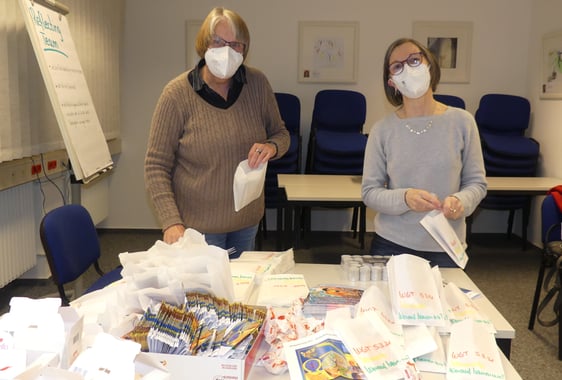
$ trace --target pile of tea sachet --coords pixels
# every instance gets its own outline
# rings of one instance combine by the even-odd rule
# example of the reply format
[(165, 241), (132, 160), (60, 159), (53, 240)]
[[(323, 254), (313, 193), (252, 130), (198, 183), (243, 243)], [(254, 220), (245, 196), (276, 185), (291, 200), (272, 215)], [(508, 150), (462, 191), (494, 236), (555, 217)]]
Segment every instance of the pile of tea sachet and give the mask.
[(195, 292), (187, 292), (184, 305), (176, 306), (162, 303), (154, 307), (149, 307), (133, 330), (125, 335), (126, 339), (132, 340), (140, 344), (142, 351), (181, 355), (214, 356), (225, 358), (243, 358), (259, 334), (266, 310), (237, 303), (231, 303), (226, 300), (207, 294)]

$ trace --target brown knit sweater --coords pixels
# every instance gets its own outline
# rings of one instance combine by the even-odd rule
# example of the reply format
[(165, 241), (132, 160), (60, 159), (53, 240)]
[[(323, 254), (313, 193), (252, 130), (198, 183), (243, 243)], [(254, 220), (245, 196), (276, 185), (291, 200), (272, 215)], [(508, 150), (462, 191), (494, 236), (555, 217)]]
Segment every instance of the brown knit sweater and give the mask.
[(277, 144), (278, 150), (277, 158), (286, 153), (290, 142), (289, 134), (280, 115), (272, 88), (262, 72), (246, 66), (246, 82), (237, 101), (227, 109), (216, 108), (201, 98), (193, 89), (184, 73), (172, 80), (165, 86), (156, 107), (152, 121), (145, 160), (145, 182), (147, 191), (163, 229), (178, 223), (203, 233), (222, 233), (235, 231), (249, 226), (258, 224), (264, 213), (264, 200), (263, 195), (238, 212), (234, 211), (233, 180), (237, 165), (248, 156), (249, 150), (254, 143), (270, 140)]

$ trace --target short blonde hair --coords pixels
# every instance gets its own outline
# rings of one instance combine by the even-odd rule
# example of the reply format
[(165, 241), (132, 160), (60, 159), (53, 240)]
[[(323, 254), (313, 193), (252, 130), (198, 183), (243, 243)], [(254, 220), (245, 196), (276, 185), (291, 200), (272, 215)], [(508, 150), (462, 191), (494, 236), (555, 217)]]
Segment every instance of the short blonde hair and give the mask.
[(245, 44), (245, 48), (243, 54), (244, 60), (248, 54), (250, 43), (250, 38), (249, 31), (245, 22), (240, 15), (235, 12), (222, 7), (214, 7), (204, 20), (198, 32), (195, 43), (195, 49), (200, 58), (204, 58), (205, 53), (214, 34), (216, 27), (221, 21), (225, 21), (230, 27), (236, 36), (236, 40)]

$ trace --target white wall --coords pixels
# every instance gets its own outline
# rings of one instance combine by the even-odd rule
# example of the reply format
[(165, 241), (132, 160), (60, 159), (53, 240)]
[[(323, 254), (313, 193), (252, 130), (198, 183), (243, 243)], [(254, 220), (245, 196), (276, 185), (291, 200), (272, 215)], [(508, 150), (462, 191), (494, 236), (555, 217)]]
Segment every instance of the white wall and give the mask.
[[(541, 143), (541, 175), (562, 178), (562, 150), (560, 146), (562, 139), (562, 104), (561, 100), (540, 99), (540, 90), (542, 83), (542, 59), (543, 55), (542, 46), (542, 36), (554, 32), (562, 32), (562, 22), (560, 18), (562, 11), (562, 2), (555, 0), (541, 0), (533, 2), (531, 37), (528, 53), (530, 58), (528, 70), (528, 95), (532, 105), (533, 113), (533, 122), (530, 134)], [(533, 242), (540, 244), (540, 203), (543, 198), (538, 198), (535, 202), (532, 219), (532, 223), (529, 232), (533, 238)]]
[[(396, 3), (367, 0), (348, 2), (332, 0), (282, 1), (224, 0), (221, 4), (238, 12), (244, 17), (250, 29), (252, 39), (248, 64), (259, 68), (266, 73), (275, 91), (291, 92), (299, 96), (302, 103), (302, 128), (306, 146), (314, 95), (318, 90), (329, 87), (354, 89), (362, 92), (367, 96), (368, 106), (366, 131), (378, 119), (391, 110), (384, 97), (381, 83), (383, 55), (389, 43), (399, 37), (412, 35), (412, 21), (473, 21), (473, 36), (470, 84), (442, 84), (437, 92), (457, 94), (465, 99), (469, 111), (475, 111), (480, 97), (485, 93), (498, 92), (527, 96), (532, 100), (536, 122), (531, 131), (539, 139), (545, 160), (556, 154), (547, 140), (555, 127), (548, 120), (560, 119), (559, 101), (538, 102), (536, 89), (540, 36), (558, 23), (561, 5), (557, 1), (507, 0), (452, 1), (448, 0), (404, 1)], [(110, 216), (101, 226), (108, 228), (158, 228), (144, 191), (143, 162), (151, 115), (161, 90), (167, 81), (186, 69), (185, 20), (203, 19), (216, 2), (204, 0), (193, 2), (174, 0), (159, 2), (148, 0), (127, 0), (126, 4), (121, 77), (122, 133), (122, 152), (116, 159), (116, 168), (110, 183)], [(359, 21), (360, 27), (358, 83), (349, 85), (301, 84), (297, 82), (298, 21), (312, 21), (316, 20)], [(475, 220), (474, 231), (504, 231), (507, 215), (500, 212), (482, 212)], [(547, 169), (545, 173), (562, 177), (562, 169)], [(324, 223), (316, 228), (333, 229), (332, 225)], [(336, 214), (333, 219), (336, 226), (343, 224)]]

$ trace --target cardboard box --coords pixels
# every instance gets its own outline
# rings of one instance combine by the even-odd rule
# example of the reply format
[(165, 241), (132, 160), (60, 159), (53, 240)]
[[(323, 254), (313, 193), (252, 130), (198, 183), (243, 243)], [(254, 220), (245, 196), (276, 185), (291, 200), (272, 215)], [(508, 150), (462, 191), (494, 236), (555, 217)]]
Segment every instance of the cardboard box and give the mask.
[(61, 307), (58, 312), (62, 316), (65, 328), (65, 346), (62, 355), (60, 365), (61, 368), (66, 369), (69, 367), (82, 351), (83, 317), (79, 316), (76, 310), (72, 307)]
[(212, 357), (206, 357), (175, 355), (154, 353), (140, 353), (160, 362), (170, 375), (170, 380), (182, 380), (188, 378), (192, 378), (193, 374), (197, 374), (197, 379), (207, 379), (212, 380), (216, 379), (235, 380), (246, 380), (255, 361), (264, 336), (261, 331), (244, 360), (233, 359), (227, 359)]
[(140, 380), (171, 380), (171, 376), (169, 372), (165, 369), (159, 361), (152, 357), (141, 352), (135, 359), (135, 368), (136, 376), (140, 376)]
[(18, 376), (15, 380), (83, 380), (83, 376), (79, 374), (70, 372), (64, 369), (52, 367), (44, 367), (37, 372), (29, 370), (22, 374)]
[(40, 354), (34, 351), (32, 355), (28, 355), (28, 360), (33, 356), (32, 362), (28, 364), (27, 369), (14, 377), (14, 380), (34, 380), (40, 377), (43, 370), (50, 366), (57, 366), (59, 362), (59, 358), (58, 354), (54, 353), (44, 353)]
[[(24, 371), (12, 379), (15, 380), (84, 380), (83, 376), (77, 373), (71, 372), (67, 369), (58, 368), (58, 355), (54, 353), (42, 353)], [(143, 358), (138, 358), (135, 361), (135, 379), (144, 380), (171, 380), (170, 374), (164, 369), (160, 363), (153, 358), (146, 356)]]

